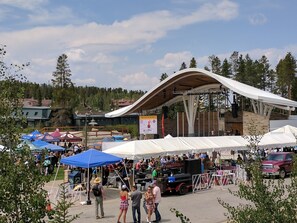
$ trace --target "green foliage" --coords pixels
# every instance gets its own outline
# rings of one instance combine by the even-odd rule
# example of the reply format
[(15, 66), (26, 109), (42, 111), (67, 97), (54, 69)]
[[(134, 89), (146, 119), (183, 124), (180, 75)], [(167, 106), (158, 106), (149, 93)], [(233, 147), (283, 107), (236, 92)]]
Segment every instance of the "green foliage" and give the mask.
[[(288, 185), (283, 179), (264, 179), (261, 170), (261, 162), (257, 161), (251, 165), (252, 180), (250, 184), (239, 184), (239, 191), (230, 191), (230, 193), (239, 198), (246, 201), (238, 206), (233, 206), (225, 202), (221, 199), (217, 199), (221, 205), (228, 210), (228, 214), (226, 214), (229, 222), (245, 223), (250, 222), (265, 223), (269, 222), (282, 223), (289, 223), (297, 221), (297, 217), (296, 213), (297, 203), (296, 195), (297, 189), (297, 179), (294, 173), (292, 176)], [(296, 173), (296, 161), (295, 163), (295, 173)]]
[(194, 57), (193, 57), (190, 62), (189, 68), (196, 68), (197, 67), (197, 63)]
[(287, 96), (290, 100), (292, 97), (292, 91), (297, 91), (297, 89), (292, 89), (292, 85), (295, 80), (296, 82), (296, 77), (297, 67), (296, 60), (292, 54), (288, 52), (284, 59), (281, 59), (277, 65), (276, 69), (277, 79), (277, 84), (279, 87), (283, 96)]
[[(284, 179), (267, 179), (263, 177), (261, 166), (261, 160), (257, 155), (255, 161), (247, 160), (250, 162), (243, 163), (243, 166), (247, 172), (251, 175), (251, 180), (246, 183), (240, 183), (238, 190), (234, 191), (228, 190), (233, 195), (241, 199), (241, 203), (237, 206), (234, 206), (226, 202), (219, 198), (218, 201), (228, 212), (226, 215), (229, 222), (243, 223), (250, 222), (265, 223), (269, 222), (280, 223), (284, 223), (297, 222), (297, 217), (296, 213), (297, 203), (296, 195), (297, 189), (297, 162), (296, 157), (294, 157), (293, 172), (288, 184)], [(259, 149), (258, 144), (262, 137), (261, 130), (258, 129), (256, 124), (253, 122), (248, 126), (250, 134), (248, 138), (250, 151), (249, 152), (249, 158), (252, 158), (251, 154)]]
[(62, 55), (58, 57), (56, 69), (57, 70), (53, 72), (53, 76), (52, 83), (55, 90), (53, 94), (54, 98), (55, 105), (59, 106), (64, 108), (69, 106), (69, 103), (72, 96), (73, 90), (73, 84), (70, 77), (71, 77), (71, 72), (67, 59), (67, 55), (63, 54)]
[(42, 171), (36, 166), (34, 158), (31, 151), (26, 145), (21, 150), (16, 146), (20, 144), (20, 135), (24, 121), (21, 113), (22, 103), (24, 92), (21, 82), (26, 80), (22, 72), (26, 65), (7, 65), (4, 60), (6, 52), (3, 45), (0, 49), (0, 133), (0, 143), (5, 146), (5, 150), (0, 152), (0, 214), (0, 222), (10, 223), (19, 222), (17, 223), (34, 222), (42, 222), (46, 212), (45, 208), (46, 200), (46, 191), (42, 189), (44, 184), (48, 179), (39, 173)]
[(70, 215), (69, 210), (70, 207), (74, 205), (74, 202), (69, 201), (67, 197), (68, 196), (68, 192), (67, 188), (65, 184), (61, 184), (60, 187), (60, 189), (59, 198), (55, 207), (51, 214), (51, 221), (49, 222), (56, 223), (68, 223), (72, 222), (77, 219), (78, 219), (81, 214)]
[(184, 214), (174, 208), (172, 208), (169, 210), (173, 213), (175, 213), (176, 217), (179, 218), (181, 223), (191, 223), (190, 219), (184, 215), (182, 215)]

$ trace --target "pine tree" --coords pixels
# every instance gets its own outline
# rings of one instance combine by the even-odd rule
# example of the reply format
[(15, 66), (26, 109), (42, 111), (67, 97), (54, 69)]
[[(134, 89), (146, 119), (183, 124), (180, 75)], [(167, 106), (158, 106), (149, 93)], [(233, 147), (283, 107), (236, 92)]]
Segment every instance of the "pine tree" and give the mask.
[(297, 67), (296, 60), (291, 53), (287, 53), (287, 54), (284, 59), (280, 60), (276, 68), (277, 78), (278, 76), (277, 83), (277, 84), (282, 93), (283, 97), (285, 95), (290, 99), (292, 99), (292, 84), (296, 78), (295, 76), (297, 71)]
[(209, 56), (209, 62), (211, 67), (211, 71), (216, 74), (219, 74), (220, 76), (221, 72), (221, 62), (219, 58), (217, 56), (213, 55), (211, 56)]
[(181, 65), (180, 69), (178, 70), (182, 70), (187, 69), (187, 66), (185, 62), (184, 61)]
[(190, 62), (189, 68), (197, 68), (197, 63), (194, 57), (193, 57)]
[(53, 72), (53, 76), (52, 83), (54, 88), (55, 88), (54, 95), (55, 105), (63, 107), (67, 107), (72, 96), (71, 94), (72, 92), (73, 84), (70, 77), (71, 77), (71, 71), (69, 65), (67, 61), (67, 55), (63, 54), (62, 55), (58, 57), (56, 68), (56, 71)]
[(168, 77), (167, 73), (162, 73), (160, 80), (160, 82), (167, 78)]
[(68, 191), (65, 185), (66, 184), (61, 184), (60, 187), (59, 194), (59, 198), (51, 216), (51, 218), (52, 218), (50, 222), (55, 223), (70, 223), (77, 219), (78, 219), (81, 214), (71, 215), (70, 216), (69, 209), (70, 207), (74, 205), (74, 202), (68, 200), (67, 195), (68, 195)]
[(231, 64), (229, 63), (227, 59), (223, 59), (225, 60), (223, 62), (220, 71), (221, 69), (221, 75), (228, 78), (231, 78), (232, 74)]

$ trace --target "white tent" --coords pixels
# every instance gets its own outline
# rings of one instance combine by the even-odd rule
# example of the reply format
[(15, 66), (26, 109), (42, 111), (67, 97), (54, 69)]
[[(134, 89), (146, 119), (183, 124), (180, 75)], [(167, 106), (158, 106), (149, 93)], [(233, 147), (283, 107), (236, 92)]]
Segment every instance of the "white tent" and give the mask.
[(288, 133), (292, 133), (294, 137), (297, 136), (297, 128), (293, 126), (289, 125), (286, 125), (282, 127), (274, 130), (270, 132), (279, 132)]
[(134, 160), (145, 158), (149, 158), (165, 154), (165, 151), (159, 146), (155, 143), (152, 142), (152, 140), (135, 140), (137, 141), (132, 141), (104, 150), (105, 153), (111, 154), (122, 158), (126, 158)]
[(219, 151), (233, 150), (235, 151), (240, 150), (244, 150), (248, 149), (247, 144), (248, 146), (248, 143), (243, 137), (239, 136), (215, 136), (211, 137), (180, 137), (182, 141), (186, 143), (191, 146), (193, 151), (199, 152), (214, 151), (221, 152)]
[(172, 155), (185, 153), (192, 152), (194, 147), (190, 145), (178, 137), (170, 137), (172, 138), (168, 138), (156, 139), (152, 140), (152, 142), (163, 149), (166, 155)]
[(259, 147), (264, 148), (275, 148), (279, 147), (279, 148), (292, 146), (296, 146), (296, 139), (292, 133), (282, 132), (273, 132), (275, 131), (267, 133), (262, 137), (262, 138), (259, 144), (258, 143)]

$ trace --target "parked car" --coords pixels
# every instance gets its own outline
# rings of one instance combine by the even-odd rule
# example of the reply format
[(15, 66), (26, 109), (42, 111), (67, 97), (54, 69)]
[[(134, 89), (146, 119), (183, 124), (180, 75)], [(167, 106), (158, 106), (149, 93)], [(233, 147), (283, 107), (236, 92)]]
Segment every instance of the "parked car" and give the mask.
[(284, 179), (287, 174), (291, 173), (294, 153), (292, 152), (277, 152), (273, 153), (269, 153), (265, 160), (262, 161), (262, 172), (264, 176), (277, 176)]

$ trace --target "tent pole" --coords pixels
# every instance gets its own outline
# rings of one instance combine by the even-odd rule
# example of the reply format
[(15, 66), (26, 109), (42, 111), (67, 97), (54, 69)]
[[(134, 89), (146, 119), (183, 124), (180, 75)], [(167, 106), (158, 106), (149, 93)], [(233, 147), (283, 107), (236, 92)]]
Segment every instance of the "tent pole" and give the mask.
[(88, 168), (88, 174), (87, 181), (88, 179), (87, 186), (87, 199), (86, 203), (87, 205), (91, 205), (90, 194), (90, 173), (89, 169), (91, 168)]
[(55, 177), (50, 190), (49, 194), (51, 194), (54, 186), (54, 184), (56, 180), (58, 172), (60, 167), (60, 162), (57, 169), (57, 170), (55, 174)]

